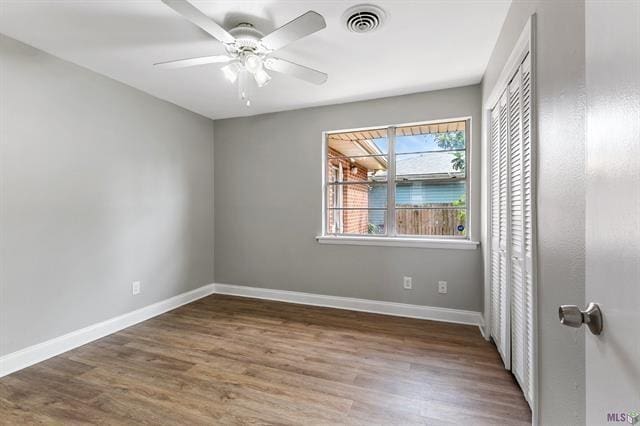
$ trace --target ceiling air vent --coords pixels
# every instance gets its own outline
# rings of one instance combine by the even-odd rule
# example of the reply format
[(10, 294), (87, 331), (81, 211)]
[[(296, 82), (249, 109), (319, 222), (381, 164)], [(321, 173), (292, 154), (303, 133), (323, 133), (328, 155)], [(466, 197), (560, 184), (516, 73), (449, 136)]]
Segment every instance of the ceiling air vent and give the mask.
[(383, 10), (376, 6), (370, 5), (358, 5), (348, 9), (343, 16), (347, 29), (352, 32), (359, 33), (366, 33), (375, 31), (381, 26), (386, 16)]

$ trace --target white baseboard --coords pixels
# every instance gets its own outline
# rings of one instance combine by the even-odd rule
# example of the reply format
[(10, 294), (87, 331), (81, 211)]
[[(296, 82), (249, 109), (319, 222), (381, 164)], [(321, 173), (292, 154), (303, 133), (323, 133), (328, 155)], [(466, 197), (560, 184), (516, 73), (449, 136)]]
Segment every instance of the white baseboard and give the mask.
[(381, 314), (454, 323), (481, 326), (483, 325), (482, 316), (480, 312), (391, 302), (316, 294), (290, 291), (270, 289), (215, 283), (215, 294), (224, 294), (310, 305)]
[(207, 285), (122, 315), (69, 333), (0, 357), (0, 377), (22, 369), (131, 326), (214, 293), (310, 305), (413, 318), (472, 325), (478, 326), (484, 335), (482, 314), (479, 312), (426, 306), (307, 293), (214, 283)]
[(490, 336), (489, 331), (487, 327), (484, 323), (484, 316), (482, 319), (482, 323), (479, 327), (482, 335), (485, 340), (490, 341)]
[(85, 344), (121, 330), (211, 294), (214, 292), (214, 284), (209, 284), (204, 286), (122, 315), (69, 333), (0, 357), (0, 377), (4, 376)]

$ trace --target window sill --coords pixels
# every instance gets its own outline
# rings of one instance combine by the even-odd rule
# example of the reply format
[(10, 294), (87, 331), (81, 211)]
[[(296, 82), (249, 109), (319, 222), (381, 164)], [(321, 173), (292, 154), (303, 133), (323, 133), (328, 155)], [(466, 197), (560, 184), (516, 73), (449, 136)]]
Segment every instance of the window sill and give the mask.
[(400, 237), (381, 237), (359, 236), (317, 236), (316, 240), (321, 244), (361, 245), (368, 246), (381, 246), (394, 247), (417, 248), (454, 249), (463, 250), (473, 250), (477, 248), (479, 242), (462, 239), (443, 239)]

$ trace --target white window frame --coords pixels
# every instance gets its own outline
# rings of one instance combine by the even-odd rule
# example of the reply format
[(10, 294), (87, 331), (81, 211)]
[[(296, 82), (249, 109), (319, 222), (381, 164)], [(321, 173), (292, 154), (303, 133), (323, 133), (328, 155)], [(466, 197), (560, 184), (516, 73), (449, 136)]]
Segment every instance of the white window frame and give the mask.
[[(336, 205), (343, 206), (343, 192), (338, 192), (333, 200), (333, 205), (326, 208), (335, 208)], [(337, 174), (336, 178), (339, 180), (342, 180), (343, 173), (342, 164), (339, 164), (338, 167), (332, 167), (331, 173), (335, 172)], [(335, 220), (333, 226), (342, 230), (343, 223), (342, 225), (342, 217)]]
[[(472, 240), (472, 228), (473, 218), (475, 214), (471, 192), (474, 180), (472, 162), (472, 119), (469, 115), (465, 117), (451, 118), (398, 124), (384, 125), (361, 128), (326, 131), (322, 132), (322, 233), (315, 238), (322, 244), (340, 244), (401, 247), (459, 249), (475, 249), (479, 243)], [(395, 129), (399, 127), (445, 123), (466, 120), (465, 133), (465, 167), (466, 197), (466, 224), (467, 234), (463, 236), (435, 236), (397, 235), (395, 227), (395, 185), (396, 181), (395, 172)], [(387, 174), (387, 205), (384, 235), (337, 235), (327, 233), (328, 214), (329, 210), (327, 203), (327, 184), (328, 147), (327, 140), (329, 135), (339, 133), (384, 129), (388, 130), (388, 158), (389, 166)]]

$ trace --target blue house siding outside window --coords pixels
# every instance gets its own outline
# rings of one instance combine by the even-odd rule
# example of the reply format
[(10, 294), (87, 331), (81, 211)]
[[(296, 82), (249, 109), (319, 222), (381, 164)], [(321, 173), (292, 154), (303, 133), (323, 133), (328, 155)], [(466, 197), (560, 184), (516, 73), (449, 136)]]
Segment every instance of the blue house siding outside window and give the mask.
[[(405, 184), (399, 183), (396, 189), (396, 205), (402, 205), (443, 204), (450, 204), (464, 198), (466, 193), (465, 182), (455, 182), (436, 184), (424, 182), (413, 182), (410, 184)], [(385, 206), (387, 196), (385, 187), (376, 186), (372, 187), (369, 194), (369, 208), (375, 208)], [(373, 224), (378, 225), (384, 225), (384, 215), (382, 214), (370, 218)]]

